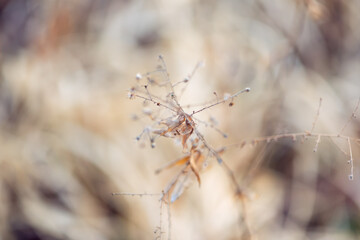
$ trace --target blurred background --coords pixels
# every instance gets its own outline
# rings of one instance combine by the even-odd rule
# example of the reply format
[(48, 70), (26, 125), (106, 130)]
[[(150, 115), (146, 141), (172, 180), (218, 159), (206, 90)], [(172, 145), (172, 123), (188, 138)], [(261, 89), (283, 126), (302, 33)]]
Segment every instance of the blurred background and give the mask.
[[(217, 148), (261, 136), (311, 130), (321, 97), (323, 101), (314, 132), (338, 134), (351, 115), (360, 95), (360, 27), (360, 1), (320, 0), (240, 0), (209, 1), (197, 0), (154, 1), (86, 0), (75, 1), (37, 0), (1, 0), (0, 5), (0, 203), (0, 239), (94, 239), (155, 239), (159, 234), (154, 232), (159, 225), (161, 211), (159, 197), (111, 196), (111, 192), (160, 193), (180, 169), (171, 169), (159, 175), (154, 174), (155, 169), (182, 156), (182, 148), (168, 139), (159, 140), (154, 149), (136, 142), (135, 138), (147, 124), (142, 115), (143, 101), (127, 99), (127, 92), (135, 83), (136, 74), (154, 70), (158, 64), (158, 54), (164, 55), (170, 76), (176, 82), (184, 79), (200, 60), (206, 62), (190, 82), (182, 103), (199, 103), (227, 93), (232, 93), (249, 86), (252, 91), (237, 98), (231, 108), (225, 104), (201, 113), (201, 119), (214, 118), (229, 137), (225, 139), (210, 128), (200, 128), (211, 145)], [(230, 148), (222, 155), (248, 196), (243, 207), (235, 197), (229, 177), (215, 161), (210, 158), (208, 167), (201, 173), (202, 185), (200, 189), (195, 181), (171, 207), (171, 239), (182, 239), (356, 239), (360, 239), (360, 170), (359, 166), (360, 146), (352, 141), (354, 161), (354, 180), (349, 182), (349, 144), (341, 139), (321, 139), (317, 152), (313, 152), (317, 140), (310, 138), (304, 141), (287, 139), (241, 148)], [(354, 118), (343, 131), (344, 135), (360, 138), (360, 121)], [(167, 239), (169, 230), (165, 226), (159, 239)], [(249, 230), (241, 219), (245, 214)], [(168, 217), (162, 215), (164, 227)]]

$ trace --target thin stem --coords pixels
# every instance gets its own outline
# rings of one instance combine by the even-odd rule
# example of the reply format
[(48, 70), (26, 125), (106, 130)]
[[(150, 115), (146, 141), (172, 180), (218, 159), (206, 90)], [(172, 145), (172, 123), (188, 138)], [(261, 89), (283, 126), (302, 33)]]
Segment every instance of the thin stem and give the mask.
[(168, 240), (172, 239), (171, 238), (171, 215), (170, 208), (170, 204), (169, 200), (170, 196), (168, 195), (167, 207), (168, 219)]
[[(198, 62), (192, 71), (190, 75), (189, 75), (183, 80), (179, 81), (174, 84), (173, 83), (173, 87), (174, 87), (180, 84), (181, 83), (188, 83), (193, 77), (198, 69), (199, 68), (203, 65), (203, 62)], [(184, 91), (186, 87), (184, 87), (184, 90), (183, 88), (182, 92)]]
[[(349, 139), (350, 141), (355, 142), (359, 141), (360, 139), (343, 135), (334, 134), (318, 133), (302, 132), (298, 132), (300, 133), (295, 133), (281, 134), (268, 136), (255, 138), (251, 141), (250, 142), (254, 144), (265, 142), (277, 141), (277, 140), (285, 138), (290, 138), (295, 139), (298, 137), (317, 137), (321, 134), (321, 137), (332, 138), (336, 138)], [(248, 144), (248, 142), (243, 140), (239, 143), (230, 144), (230, 145), (224, 147), (243, 147), (243, 146)]]
[[(198, 62), (194, 68), (190, 75), (183, 80), (181, 82), (188, 83), (189, 83), (189, 82), (193, 77), (197, 71), (199, 67), (200, 68), (203, 64), (203, 62)], [(186, 84), (181, 90), (180, 94), (178, 96), (179, 100), (181, 98), (189, 85), (190, 84)], [(174, 86), (175, 86), (180, 83), (179, 81), (178, 83), (174, 84)]]
[(146, 90), (146, 92), (152, 102), (153, 102), (152, 96), (149, 91), (148, 89), (148, 85), (145, 85), (144, 87)]
[(312, 125), (312, 128), (310, 132), (312, 133), (314, 131), (315, 127), (316, 124), (320, 113), (320, 110), (322, 102), (322, 98), (320, 98), (319, 103), (319, 104), (316, 116), (315, 117), (314, 121)]
[(167, 70), (165, 69), (158, 69), (151, 71), (147, 72), (144, 74), (142, 75), (146, 76), (149, 76), (154, 73), (161, 72), (163, 72)]
[(345, 156), (349, 156), (349, 154), (344, 150), (336, 143), (332, 137), (330, 139), (333, 144), (338, 148), (338, 150), (342, 152)]
[(189, 116), (192, 116), (200, 112), (215, 106), (220, 104), (224, 103), (230, 99), (232, 100), (242, 93), (246, 92), (250, 92), (250, 88), (246, 88), (244, 89), (239, 91), (228, 98), (223, 100), (210, 105), (202, 108), (196, 111), (192, 111), (194, 112)]
[(350, 165), (350, 171), (349, 180), (353, 180), (354, 178), (354, 170), (353, 157), (351, 143), (350, 138), (348, 138), (349, 151), (350, 157), (349, 163)]
[(348, 120), (342, 128), (339, 133), (339, 135), (341, 135), (348, 125), (353, 118), (356, 118), (356, 113), (358, 109), (360, 102), (360, 98), (359, 98), (357, 103), (351, 115)]
[(112, 193), (113, 196), (117, 195), (126, 196), (134, 196), (141, 197), (146, 196), (150, 197), (162, 195), (161, 193), (135, 193), (121, 192), (117, 193), (116, 192)]
[(182, 108), (181, 107), (179, 103), (175, 94), (175, 92), (173, 84), (171, 82), (171, 78), (170, 80), (169, 74), (167, 70), (167, 67), (164, 59), (162, 55), (159, 55), (159, 59), (161, 62), (165, 70), (164, 73), (163, 71), (166, 81), (170, 87), (171, 88), (171, 92), (170, 95), (175, 102), (178, 108)]
[(222, 165), (224, 169), (225, 169), (231, 180), (236, 189), (235, 193), (236, 197), (240, 199), (243, 212), (241, 219), (242, 220), (241, 222), (245, 223), (246, 234), (250, 236), (250, 240), (252, 235), (250, 229), (249, 224), (247, 220), (247, 215), (244, 196), (242, 189), (238, 183), (237, 181), (234, 173), (228, 165), (223, 160)]
[(314, 152), (318, 152), (317, 151), (321, 138), (321, 134), (319, 134), (317, 139), (316, 144), (313, 150)]
[(134, 96), (148, 101), (152, 102), (158, 106), (161, 106), (166, 108), (176, 113), (177, 113), (177, 111), (171, 108), (166, 105), (159, 102), (156, 102), (149, 98), (136, 94), (134, 94)]
[(209, 127), (213, 129), (220, 134), (225, 138), (227, 138), (228, 137), (226, 133), (221, 130), (213, 125), (214, 124), (208, 124), (208, 123), (197, 118), (193, 117), (193, 119), (202, 124), (206, 127)]
[(204, 137), (195, 127), (194, 131), (196, 135), (197, 135), (200, 140), (213, 156), (215, 156), (219, 164), (221, 164), (223, 161), (218, 152), (216, 151), (209, 145), (208, 144), (204, 138)]
[[(155, 100), (160, 101), (164, 103), (167, 103), (167, 101), (153, 94), (149, 93), (152, 99)], [(142, 91), (139, 89), (134, 90), (138, 93), (144, 94), (148, 94), (148, 92), (144, 91)]]
[(218, 102), (219, 101), (217, 97), (215, 98), (217, 99), (210, 100), (200, 103), (193, 104), (183, 105), (182, 108), (189, 108), (198, 107), (206, 105), (213, 104), (214, 102)]
[(244, 239), (253, 239), (251, 229), (248, 221), (246, 204), (245, 200), (247, 200), (243, 197), (240, 198), (240, 199), (242, 211), (243, 213), (241, 219), (241, 224), (244, 223), (245, 227), (245, 235)]

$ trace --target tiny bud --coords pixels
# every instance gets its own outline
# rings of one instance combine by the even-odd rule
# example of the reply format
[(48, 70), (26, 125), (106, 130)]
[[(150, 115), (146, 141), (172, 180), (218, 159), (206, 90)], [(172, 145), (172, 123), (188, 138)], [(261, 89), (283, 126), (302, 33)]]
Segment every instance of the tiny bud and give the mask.
[(250, 92), (251, 88), (248, 87), (246, 88), (245, 89), (246, 92)]
[(160, 106), (160, 103), (156, 103), (157, 106)]
[(224, 99), (225, 101), (229, 99), (231, 95), (232, 94), (226, 93), (224, 95)]
[(190, 78), (189, 80), (189, 77), (187, 77), (183, 80), (184, 82), (185, 83), (189, 82)]
[(135, 98), (134, 97), (134, 94), (131, 92), (128, 93), (128, 98), (131, 99)]
[(348, 179), (352, 181), (354, 178), (352, 174), (350, 174), (349, 176), (348, 174)]
[(134, 97), (135, 88), (133, 87), (129, 90), (128, 94), (128, 98), (130, 99), (133, 99)]
[(155, 148), (156, 145), (153, 141), (151, 144), (151, 148)]
[(140, 136), (137, 136), (136, 139), (138, 142), (140, 140)]
[(140, 80), (142, 77), (143, 76), (139, 73), (137, 73), (136, 76), (136, 80)]
[(351, 160), (349, 160), (348, 159), (347, 164), (350, 164), (351, 162)]
[(235, 104), (232, 102), (231, 102), (229, 103), (229, 107), (231, 107)]

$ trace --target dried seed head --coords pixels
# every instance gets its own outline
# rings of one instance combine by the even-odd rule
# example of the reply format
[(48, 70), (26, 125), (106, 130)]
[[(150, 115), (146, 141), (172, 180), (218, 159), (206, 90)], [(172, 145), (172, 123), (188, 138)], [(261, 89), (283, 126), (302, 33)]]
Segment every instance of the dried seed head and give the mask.
[(130, 99), (134, 99), (134, 93), (130, 92), (128, 92), (128, 98)]
[(137, 73), (136, 76), (136, 80), (138, 80), (142, 79), (142, 75), (139, 73)]
[(130, 99), (134, 99), (135, 95), (134, 96), (135, 92), (135, 88), (133, 87), (129, 90), (128, 94), (128, 98)]
[(156, 145), (155, 142), (154, 138), (150, 138), (151, 148), (155, 148)]
[(225, 93), (224, 95), (224, 99), (225, 101), (228, 100), (231, 96), (231, 94), (229, 93)]

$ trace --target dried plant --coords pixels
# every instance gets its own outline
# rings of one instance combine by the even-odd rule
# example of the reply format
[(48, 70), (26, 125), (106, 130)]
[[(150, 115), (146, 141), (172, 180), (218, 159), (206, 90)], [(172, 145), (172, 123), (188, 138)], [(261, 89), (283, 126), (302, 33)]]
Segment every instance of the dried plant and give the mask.
[[(329, 133), (315, 133), (316, 124), (318, 120), (322, 104), (322, 98), (320, 98), (318, 108), (310, 131), (274, 135), (254, 138), (248, 141), (244, 140), (216, 149), (209, 144), (199, 129), (199, 125), (209, 126), (226, 138), (227, 136), (211, 122), (201, 120), (196, 115), (201, 112), (208, 110), (218, 105), (227, 103), (230, 108), (234, 105), (234, 99), (243, 93), (250, 92), (250, 88), (245, 88), (233, 94), (225, 94), (221, 100), (216, 92), (214, 92), (216, 99), (200, 104), (182, 106), (180, 100), (187, 87), (196, 72), (203, 64), (199, 62), (190, 74), (182, 80), (175, 83), (171, 81), (164, 58), (160, 54), (159, 59), (160, 63), (156, 70), (142, 74), (136, 74), (136, 85), (130, 89), (128, 95), (129, 99), (141, 99), (144, 107), (142, 115), (150, 119), (151, 123), (135, 139), (141, 143), (149, 142), (151, 148), (155, 148), (157, 138), (161, 137), (174, 139), (181, 143), (184, 155), (157, 169), (154, 173), (158, 174), (165, 170), (175, 166), (182, 166), (181, 170), (168, 184), (161, 193), (113, 193), (113, 195), (160, 197), (160, 223), (155, 231), (156, 239), (160, 239), (165, 232), (162, 227), (164, 203), (167, 207), (168, 220), (167, 233), (170, 240), (171, 217), (170, 212), (170, 204), (174, 202), (181, 196), (188, 185), (192, 183), (194, 178), (201, 187), (201, 171), (207, 164), (209, 158), (215, 158), (227, 173), (235, 188), (234, 194), (241, 203), (243, 216), (242, 221), (246, 228), (246, 238), (251, 238), (252, 234), (246, 219), (246, 212), (245, 199), (247, 199), (245, 183), (240, 183), (236, 180), (235, 173), (227, 164), (221, 156), (223, 152), (231, 148), (243, 148), (247, 146), (253, 146), (263, 143), (277, 142), (282, 139), (291, 138), (294, 142), (301, 138), (302, 142), (310, 138), (315, 139), (315, 145), (312, 151), (317, 152), (322, 139), (327, 138), (350, 160), (346, 161), (350, 166), (349, 180), (354, 180), (354, 160), (352, 148), (352, 144), (360, 145), (360, 139), (344, 135), (344, 131), (352, 120), (355, 119), (360, 102), (360, 97), (348, 120), (337, 134)], [(348, 146), (348, 151), (344, 150), (336, 143), (334, 139), (343, 139)], [(160, 90), (164, 90), (165, 94), (161, 95)], [(258, 161), (256, 168), (262, 163)], [(159, 73), (161, 78), (155, 77)], [(155, 105), (151, 109), (149, 105)]]

